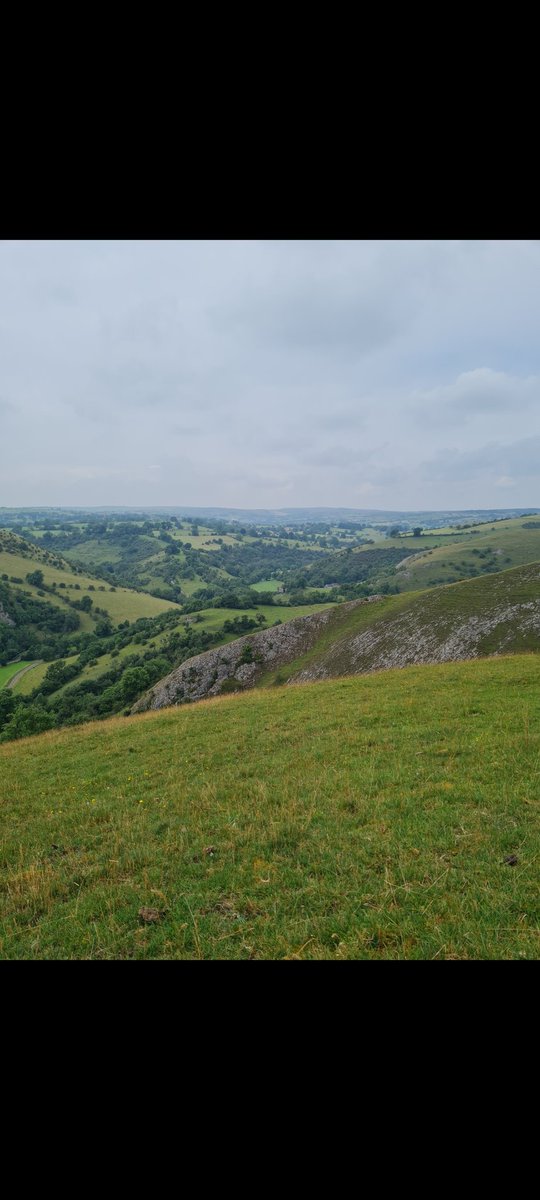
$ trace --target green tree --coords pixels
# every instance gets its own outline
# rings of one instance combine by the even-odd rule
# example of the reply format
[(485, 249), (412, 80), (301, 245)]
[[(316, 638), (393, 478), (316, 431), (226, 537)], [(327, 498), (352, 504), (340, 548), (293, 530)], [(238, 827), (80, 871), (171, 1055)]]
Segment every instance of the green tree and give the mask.
[(121, 682), (123, 696), (125, 701), (132, 701), (147, 687), (149, 680), (148, 672), (143, 668), (129, 668), (124, 672)]
[(27, 574), (26, 577), (27, 582), (34, 586), (41, 588), (44, 582), (44, 578), (42, 570), (38, 569), (34, 571)]
[(20, 703), (15, 709), (11, 717), (5, 726), (1, 735), (2, 741), (22, 738), (51, 729), (55, 724), (55, 716), (39, 704), (27, 705)]
[(5, 688), (0, 691), (0, 732), (12, 715), (15, 708), (15, 698), (12, 691), (9, 689)]

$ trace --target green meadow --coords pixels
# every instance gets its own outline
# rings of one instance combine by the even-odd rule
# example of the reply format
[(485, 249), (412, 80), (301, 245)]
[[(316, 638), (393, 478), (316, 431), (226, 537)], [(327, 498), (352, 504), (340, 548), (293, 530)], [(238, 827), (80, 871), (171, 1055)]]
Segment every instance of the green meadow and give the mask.
[(0, 666), (0, 689), (4, 687), (19, 671), (29, 665), (28, 660), (24, 660), (4, 666)]
[[(8, 959), (429, 959), (535, 959), (540, 951), (539, 854), (540, 658), (532, 654), (431, 667), (417, 667), (318, 684), (284, 687), (53, 732), (0, 746), (1, 801), (4, 833), (1, 856), (1, 957)], [(154, 912), (149, 924), (140, 909)]]

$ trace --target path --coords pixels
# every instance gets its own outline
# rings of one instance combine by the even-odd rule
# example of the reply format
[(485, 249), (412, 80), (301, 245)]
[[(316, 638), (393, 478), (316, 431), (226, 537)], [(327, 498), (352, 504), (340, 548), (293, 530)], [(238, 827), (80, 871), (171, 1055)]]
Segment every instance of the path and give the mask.
[(36, 660), (26, 666), (16, 673), (10, 678), (5, 686), (7, 688), (13, 688), (16, 682), (26, 673), (31, 670), (35, 667), (43, 662), (43, 660)]

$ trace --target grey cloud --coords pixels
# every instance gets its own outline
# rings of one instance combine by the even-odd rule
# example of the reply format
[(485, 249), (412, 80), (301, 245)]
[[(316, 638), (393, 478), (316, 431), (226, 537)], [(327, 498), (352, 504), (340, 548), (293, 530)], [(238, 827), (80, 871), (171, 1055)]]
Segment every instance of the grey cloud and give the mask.
[(540, 400), (540, 376), (521, 378), (485, 367), (462, 373), (453, 383), (442, 385), (420, 394), (413, 401), (410, 411), (420, 421), (439, 426), (454, 424), (473, 419), (478, 416), (504, 414), (529, 407)]
[(318, 415), (312, 419), (312, 423), (318, 430), (330, 432), (348, 430), (361, 430), (365, 423), (363, 419), (361, 411), (357, 409), (333, 410), (331, 407), (329, 412)]
[(502, 479), (537, 478), (540, 483), (540, 434), (508, 444), (489, 443), (470, 451), (460, 451), (456, 448), (441, 451), (436, 458), (420, 464), (418, 469), (421, 477), (428, 482), (446, 481), (460, 483), (487, 474)]
[(537, 327), (540, 308), (540, 245), (520, 242), (18, 242), (0, 244), (0, 425), (9, 437), (9, 457), (0, 477), (0, 504), (91, 504), (193, 504), (268, 507), (317, 504), (398, 507), (493, 506), (505, 490), (517, 503), (535, 503), (540, 486), (540, 350)]
[(346, 467), (359, 466), (365, 462), (369, 455), (353, 447), (337, 445), (322, 448), (305, 456), (304, 461), (315, 466), (330, 467)]

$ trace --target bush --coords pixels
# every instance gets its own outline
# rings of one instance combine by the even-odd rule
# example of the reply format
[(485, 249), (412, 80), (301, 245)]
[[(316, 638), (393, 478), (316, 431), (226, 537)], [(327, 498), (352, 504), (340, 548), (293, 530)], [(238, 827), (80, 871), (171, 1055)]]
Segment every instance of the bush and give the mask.
[(243, 684), (234, 678), (227, 678), (222, 683), (220, 689), (220, 694), (223, 695), (235, 692), (243, 691)]

